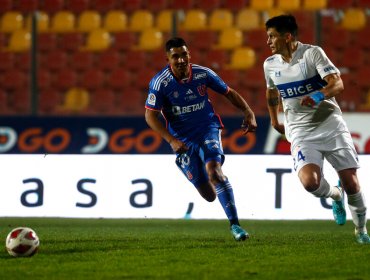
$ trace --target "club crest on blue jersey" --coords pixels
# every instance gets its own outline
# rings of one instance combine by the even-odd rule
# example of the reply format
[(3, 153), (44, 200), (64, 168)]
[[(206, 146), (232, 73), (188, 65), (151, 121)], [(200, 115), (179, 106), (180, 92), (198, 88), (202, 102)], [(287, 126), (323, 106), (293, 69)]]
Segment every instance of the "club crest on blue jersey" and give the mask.
[(148, 98), (148, 102), (147, 100), (148, 104), (149, 104), (153, 106), (154, 106), (156, 102), (156, 98), (155, 94), (151, 93), (149, 93)]
[(204, 96), (205, 95), (207, 91), (207, 87), (204, 85), (200, 85), (202, 86), (198, 86), (197, 89), (197, 90), (200, 96)]

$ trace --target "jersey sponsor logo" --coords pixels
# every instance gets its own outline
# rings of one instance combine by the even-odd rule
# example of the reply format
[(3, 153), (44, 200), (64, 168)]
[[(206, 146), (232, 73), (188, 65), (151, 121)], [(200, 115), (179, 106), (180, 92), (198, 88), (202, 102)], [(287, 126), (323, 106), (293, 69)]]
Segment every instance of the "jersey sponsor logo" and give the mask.
[(326, 82), (318, 75), (316, 75), (316, 76), (306, 80), (303, 80), (295, 82), (277, 85), (278, 91), (279, 89), (280, 94), (283, 99), (288, 98), (292, 98), (306, 95), (320, 89), (326, 85)]
[(181, 107), (179, 106), (173, 106), (172, 109), (172, 113), (175, 115), (179, 115), (194, 112), (200, 110), (202, 110), (205, 106), (205, 101), (203, 101), (203, 102), (190, 105)]
[(149, 93), (147, 102), (149, 103), (147, 104), (154, 106), (156, 102), (156, 98), (155, 94), (151, 93)]
[(201, 78), (206, 78), (207, 74), (206, 72), (202, 72), (200, 73), (196, 73), (194, 76), (194, 80), (203, 79)]

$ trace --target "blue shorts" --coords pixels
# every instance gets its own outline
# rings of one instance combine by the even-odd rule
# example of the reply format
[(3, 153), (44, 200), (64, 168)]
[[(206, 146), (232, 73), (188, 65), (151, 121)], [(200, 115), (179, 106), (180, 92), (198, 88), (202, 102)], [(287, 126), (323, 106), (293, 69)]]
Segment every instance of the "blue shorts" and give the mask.
[(197, 187), (204, 183), (208, 182), (208, 176), (206, 171), (205, 164), (209, 161), (215, 161), (219, 162), (223, 164), (225, 158), (222, 145), (221, 136), (221, 130), (217, 128), (212, 128), (205, 134), (200, 137), (196, 142), (188, 143), (189, 150), (181, 154), (177, 154), (176, 160), (176, 164), (191, 183), (196, 187)]

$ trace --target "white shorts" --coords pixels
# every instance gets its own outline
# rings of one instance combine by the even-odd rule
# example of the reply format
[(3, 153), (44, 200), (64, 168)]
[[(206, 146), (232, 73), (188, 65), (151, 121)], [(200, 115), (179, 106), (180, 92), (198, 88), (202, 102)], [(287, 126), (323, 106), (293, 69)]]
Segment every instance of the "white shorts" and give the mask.
[(330, 163), (337, 172), (345, 169), (354, 168), (358, 168), (360, 167), (357, 153), (354, 146), (350, 133), (346, 132), (332, 138), (326, 139), (320, 142), (313, 142), (301, 140), (292, 143), (291, 148), (291, 153), (294, 163), (294, 169), (297, 173), (301, 168), (307, 164), (313, 164), (318, 165), (322, 170), (324, 159), (325, 159)]

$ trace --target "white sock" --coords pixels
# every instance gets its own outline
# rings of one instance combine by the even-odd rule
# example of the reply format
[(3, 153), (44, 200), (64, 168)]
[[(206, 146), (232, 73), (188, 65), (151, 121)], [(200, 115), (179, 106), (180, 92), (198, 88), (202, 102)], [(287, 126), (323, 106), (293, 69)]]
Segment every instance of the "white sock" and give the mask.
[(355, 224), (357, 231), (365, 233), (367, 232), (366, 227), (366, 212), (367, 210), (366, 205), (365, 198), (362, 192), (360, 190), (358, 193), (351, 195), (347, 195), (348, 197), (348, 205), (352, 215), (353, 223)]
[(337, 201), (339, 201), (341, 198), (341, 194), (338, 188), (336, 187), (330, 186), (324, 177), (321, 177), (320, 185), (319, 188), (312, 192), (311, 193), (317, 197), (323, 197), (327, 198), (329, 197)]

